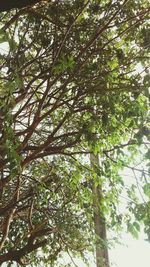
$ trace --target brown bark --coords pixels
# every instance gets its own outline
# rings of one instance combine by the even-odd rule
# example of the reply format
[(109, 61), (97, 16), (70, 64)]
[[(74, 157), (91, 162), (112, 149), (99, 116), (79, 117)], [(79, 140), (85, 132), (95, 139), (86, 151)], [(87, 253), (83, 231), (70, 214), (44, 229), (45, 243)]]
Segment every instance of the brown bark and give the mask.
[[(97, 204), (95, 201), (94, 210), (94, 222), (96, 238), (96, 267), (109, 267), (109, 263), (108, 250), (106, 243), (107, 242), (106, 225), (105, 219), (102, 213), (100, 213), (99, 208), (98, 206), (97, 208)], [(97, 198), (99, 201), (101, 197), (99, 187), (93, 185), (93, 193), (96, 199)]]
[[(96, 239), (96, 267), (109, 267), (109, 259), (107, 243), (107, 234), (105, 217), (100, 207), (101, 205), (103, 195), (102, 194), (102, 189), (100, 185), (95, 185), (94, 181), (92, 181), (92, 185), (93, 203), (93, 211), (94, 223)], [(98, 155), (91, 154), (90, 161), (91, 159), (91, 166), (95, 169), (97, 169), (99, 166), (99, 160)]]
[(7, 11), (12, 10), (10, 9), (16, 8), (20, 9), (25, 7), (33, 5), (41, 1), (42, 0), (11, 0), (13, 1), (7, 0), (3, 0), (1, 1), (0, 2), (0, 12)]
[[(31, 232), (30, 236), (26, 245), (23, 247), (19, 249), (14, 249), (10, 250), (2, 255), (0, 255), (0, 265), (5, 262), (12, 261), (14, 261), (20, 264), (20, 265), (24, 265), (24, 257), (25, 257), (30, 253), (36, 250), (41, 247), (45, 246), (47, 243), (47, 239), (44, 237), (49, 233), (54, 233), (58, 230), (55, 228), (44, 228), (44, 223), (42, 223), (40, 227), (40, 225), (35, 229)], [(42, 237), (43, 237), (43, 240), (37, 240)]]
[(19, 250), (11, 250), (7, 253), (0, 256), (0, 264), (5, 263), (3, 262), (8, 262), (9, 260), (11, 261), (15, 261), (21, 265), (23, 265), (22, 257), (23, 258), (25, 256), (38, 248), (45, 246), (47, 244), (47, 240), (45, 238), (44, 240), (37, 242), (34, 244), (28, 244), (24, 247)]

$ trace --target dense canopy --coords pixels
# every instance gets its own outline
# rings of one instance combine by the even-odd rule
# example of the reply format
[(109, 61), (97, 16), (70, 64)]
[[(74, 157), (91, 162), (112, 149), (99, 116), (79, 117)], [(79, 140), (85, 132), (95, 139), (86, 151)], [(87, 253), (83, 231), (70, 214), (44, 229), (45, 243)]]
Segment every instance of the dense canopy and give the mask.
[[(45, 266), (52, 266), (63, 252), (68, 252), (72, 260), (72, 255), (82, 256), (85, 260), (87, 251), (95, 251), (95, 246), (99, 241), (102, 246), (107, 247), (106, 230), (115, 233), (126, 225), (127, 230), (136, 236), (140, 228), (140, 223), (144, 223), (146, 232), (150, 237), (149, 209), (150, 183), (148, 179), (149, 169), (149, 140), (150, 136), (149, 107), (149, 64), (150, 30), (148, 22), (150, 8), (147, 0), (135, 1), (82, 0), (54, 1), (40, 1), (34, 5), (10, 6), (9, 11), (0, 13), (0, 116), (0, 170), (1, 174), (0, 185), (0, 214), (1, 218), (0, 231), (0, 263), (6, 262), (10, 264), (14, 261), (21, 265), (37, 266), (41, 263)], [(126, 193), (129, 212), (122, 213), (119, 210), (121, 192)], [(134, 176), (135, 183), (126, 182), (121, 171), (125, 168), (129, 169)], [(98, 219), (103, 229), (98, 230), (95, 217)], [(99, 267), (108, 267), (108, 263), (104, 264)], [(39, 1), (22, 1), (34, 3)]]

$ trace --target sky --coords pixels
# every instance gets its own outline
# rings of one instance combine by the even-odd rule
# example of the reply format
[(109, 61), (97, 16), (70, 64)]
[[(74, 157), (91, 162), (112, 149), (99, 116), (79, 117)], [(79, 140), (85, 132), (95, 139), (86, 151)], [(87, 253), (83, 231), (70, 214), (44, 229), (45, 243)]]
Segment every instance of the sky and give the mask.
[(125, 246), (117, 245), (115, 249), (113, 249), (110, 253), (110, 255), (111, 261), (115, 264), (112, 266), (117, 267), (150, 267), (150, 243), (144, 240), (144, 234), (141, 234), (139, 240), (134, 239), (128, 234), (123, 234), (124, 240), (121, 241), (127, 245)]
[[(112, 264), (111, 267), (150, 267), (150, 243), (144, 240), (145, 238), (146, 240), (146, 236), (144, 236), (144, 233), (141, 233), (139, 240), (134, 239), (130, 234), (126, 234), (124, 233), (122, 237), (122, 238), (121, 242), (125, 244), (121, 245), (116, 245), (115, 248), (109, 251), (109, 256), (111, 264)], [(75, 265), (72, 264), (72, 266), (81, 267), (88, 267), (82, 261), (75, 259), (74, 258)], [(67, 256), (63, 258), (62, 262), (64, 265), (68, 263), (68, 258)], [(96, 265), (91, 263), (89, 267), (96, 267)]]
[[(123, 245), (118, 244), (114, 247), (116, 248), (109, 252), (111, 261), (113, 263), (112, 267), (150, 267), (150, 244), (147, 240), (146, 242), (147, 237), (142, 230), (142, 224), (141, 227), (141, 231), (139, 234), (139, 238), (137, 239), (133, 238), (130, 233), (122, 233), (122, 239), (120, 240)], [(136, 181), (134, 181), (135, 179), (130, 171), (126, 169), (125, 171), (126, 177), (130, 178), (126, 181), (127, 186), (128, 185), (135, 184), (136, 186)], [(140, 179), (138, 172), (136, 173), (138, 181), (139, 183)], [(124, 208), (122, 204), (121, 203), (123, 211), (125, 209)], [(140, 198), (140, 193), (139, 195), (139, 200)], [(125, 191), (124, 194), (125, 196)], [(138, 196), (138, 191), (137, 194)]]

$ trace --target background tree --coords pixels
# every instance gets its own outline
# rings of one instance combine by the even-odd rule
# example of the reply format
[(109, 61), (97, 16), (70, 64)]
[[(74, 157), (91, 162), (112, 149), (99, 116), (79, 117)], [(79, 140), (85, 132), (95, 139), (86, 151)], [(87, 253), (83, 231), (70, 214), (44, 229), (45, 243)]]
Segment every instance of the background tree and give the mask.
[[(96, 240), (94, 232), (93, 211), (93, 195), (91, 187), (91, 178), (94, 185), (99, 185), (104, 190), (100, 208), (107, 219), (106, 228), (119, 229), (120, 219), (126, 223), (129, 231), (136, 235), (139, 227), (137, 220), (144, 221), (146, 230), (149, 235), (149, 219), (148, 203), (136, 202), (133, 187), (128, 192), (131, 200), (130, 205), (130, 210), (135, 216), (135, 221), (131, 222), (130, 218), (118, 213), (117, 208), (119, 195), (124, 188), (123, 180), (118, 171), (126, 166), (135, 171), (135, 167), (129, 166), (129, 162), (138, 154), (139, 146), (144, 147), (145, 157), (149, 157), (148, 147), (149, 143), (149, 121), (148, 112), (149, 84), (148, 67), (149, 33), (148, 22), (149, 12), (148, 1), (114, 1), (56, 1), (39, 3), (34, 8), (30, 7), (24, 9), (1, 13), (1, 23), (0, 40), (9, 48), (0, 54), (1, 73), (0, 100), (1, 106), (0, 121), (1, 125), (0, 146), (1, 157), (0, 162), (1, 177), (0, 184), (1, 205), (0, 210), (1, 220), (0, 235), (0, 263), (16, 261), (21, 264), (37, 266), (40, 261), (46, 266), (52, 265), (62, 251), (70, 252), (84, 257), (85, 250), (92, 250)], [(96, 170), (90, 167), (88, 157), (89, 153), (100, 154), (102, 165)], [(146, 172), (142, 169), (144, 191), (149, 197), (149, 183), (146, 179)], [(42, 252), (37, 259), (37, 248), (41, 248)], [(137, 69), (137, 63), (140, 67), (141, 73)]]

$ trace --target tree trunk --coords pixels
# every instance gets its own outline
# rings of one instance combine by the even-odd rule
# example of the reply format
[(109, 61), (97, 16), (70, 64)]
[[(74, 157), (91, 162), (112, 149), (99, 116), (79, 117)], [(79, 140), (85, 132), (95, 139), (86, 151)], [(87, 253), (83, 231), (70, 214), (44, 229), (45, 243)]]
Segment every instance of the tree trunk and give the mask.
[[(107, 244), (106, 225), (105, 218), (103, 213), (101, 209), (102, 193), (102, 189), (100, 185), (95, 185), (94, 181), (92, 181), (92, 187), (93, 199), (94, 221), (96, 240), (96, 267), (109, 267), (109, 260)], [(100, 165), (98, 155), (91, 154), (90, 160), (91, 162), (91, 166), (96, 170), (99, 166)]]
[(37, 3), (43, 0), (1, 0), (0, 3), (0, 12), (7, 11), (12, 10), (10, 9), (16, 8), (21, 9), (21, 8), (29, 6)]

